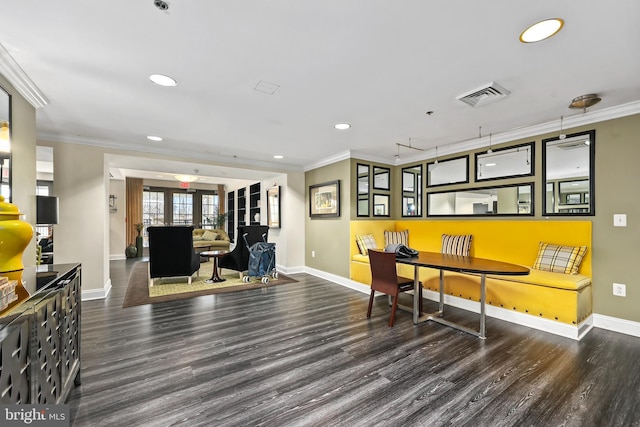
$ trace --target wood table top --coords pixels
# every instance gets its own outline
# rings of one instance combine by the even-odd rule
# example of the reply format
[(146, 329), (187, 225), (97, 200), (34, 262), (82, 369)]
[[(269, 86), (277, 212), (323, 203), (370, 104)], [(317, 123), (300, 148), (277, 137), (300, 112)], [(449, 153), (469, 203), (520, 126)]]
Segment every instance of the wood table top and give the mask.
[(397, 258), (395, 262), (399, 263), (458, 272), (469, 273), (511, 275), (529, 275), (529, 268), (523, 266), (495, 260), (465, 256), (451, 255), (433, 252), (426, 252), (420, 251), (418, 256), (410, 258)]

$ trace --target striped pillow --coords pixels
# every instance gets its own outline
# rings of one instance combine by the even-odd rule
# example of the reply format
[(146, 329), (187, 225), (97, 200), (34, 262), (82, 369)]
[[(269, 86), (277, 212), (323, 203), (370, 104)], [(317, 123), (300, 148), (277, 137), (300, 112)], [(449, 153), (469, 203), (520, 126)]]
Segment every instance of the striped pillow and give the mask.
[(442, 246), (441, 253), (446, 254), (462, 256), (469, 256), (472, 237), (472, 235), (452, 235), (442, 234)]
[(371, 233), (367, 235), (356, 235), (356, 241), (359, 249), (362, 255), (368, 256), (368, 249), (376, 249), (377, 245), (374, 237)]
[(385, 247), (392, 244), (401, 244), (409, 247), (408, 240), (408, 230), (398, 232), (390, 231), (384, 231)]
[(570, 274), (577, 274), (581, 262), (587, 251), (587, 246), (580, 246), (576, 247), (568, 246), (562, 246), (540, 242), (540, 246), (538, 254), (532, 268), (538, 270)]

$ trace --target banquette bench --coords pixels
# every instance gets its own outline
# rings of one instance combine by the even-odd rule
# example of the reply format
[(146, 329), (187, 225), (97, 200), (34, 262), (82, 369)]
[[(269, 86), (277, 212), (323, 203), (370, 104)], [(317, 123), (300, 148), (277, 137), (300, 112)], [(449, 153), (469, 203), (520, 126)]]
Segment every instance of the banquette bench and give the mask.
[[(442, 234), (455, 235), (472, 235), (470, 256), (497, 260), (532, 267), (537, 257), (541, 242), (566, 246), (586, 246), (587, 250), (579, 267), (578, 274), (566, 274), (532, 269), (529, 276), (488, 276), (486, 283), (486, 302), (488, 306), (493, 306), (579, 327), (592, 313), (591, 261), (592, 243), (591, 221), (496, 220), (362, 220), (350, 222), (350, 279), (369, 285), (371, 278), (368, 256), (361, 255), (355, 236), (373, 235), (377, 247), (381, 249), (385, 247), (384, 231), (408, 231), (408, 244), (412, 248), (424, 251), (441, 252)], [(480, 301), (479, 276), (449, 272), (445, 272), (445, 295), (465, 300)], [(439, 270), (420, 268), (420, 276), (424, 289), (439, 292)], [(404, 276), (413, 277), (413, 267), (398, 264), (398, 273)], [(577, 328), (576, 338), (582, 332)]]

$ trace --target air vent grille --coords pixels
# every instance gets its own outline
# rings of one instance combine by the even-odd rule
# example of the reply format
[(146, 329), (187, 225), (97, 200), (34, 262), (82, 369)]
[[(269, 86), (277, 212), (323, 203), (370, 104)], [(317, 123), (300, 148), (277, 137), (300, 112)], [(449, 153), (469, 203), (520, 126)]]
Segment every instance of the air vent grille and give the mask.
[(488, 84), (461, 95), (455, 98), (473, 107), (483, 105), (503, 98), (510, 94), (510, 91), (501, 86), (495, 82), (492, 82)]
[(556, 144), (555, 147), (562, 150), (572, 150), (586, 147), (585, 140), (579, 140), (577, 141), (569, 141), (561, 143)]

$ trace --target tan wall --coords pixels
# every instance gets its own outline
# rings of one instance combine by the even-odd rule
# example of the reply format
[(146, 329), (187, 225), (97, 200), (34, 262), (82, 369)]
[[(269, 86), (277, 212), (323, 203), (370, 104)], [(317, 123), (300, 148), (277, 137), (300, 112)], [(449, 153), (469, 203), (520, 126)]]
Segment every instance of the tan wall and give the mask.
[(83, 295), (95, 294), (99, 296), (101, 291), (109, 286), (109, 218), (108, 203), (109, 175), (107, 163), (102, 149), (83, 145), (59, 143), (41, 144), (52, 146), (54, 151), (54, 195), (59, 197), (59, 224), (54, 226), (55, 245), (54, 258), (55, 263), (81, 262), (83, 267), (83, 277), (82, 281)]
[[(11, 96), (12, 109), (11, 114), (11, 144), (12, 156), (11, 160), (12, 176), (12, 201), (25, 215), (22, 219), (35, 226), (36, 218), (36, 200), (35, 196), (36, 184), (36, 117), (35, 108), (25, 100), (5, 78), (0, 75), (0, 84)], [(36, 253), (35, 235), (23, 254), (23, 262), (25, 266), (35, 265)]]
[[(640, 322), (640, 281), (637, 267), (640, 242), (640, 192), (638, 185), (640, 181), (640, 169), (638, 165), (640, 158), (640, 114), (630, 117), (604, 122), (595, 126), (596, 132), (596, 214), (593, 227), (594, 313)], [(613, 282), (626, 284), (626, 299), (612, 295), (612, 286)], [(613, 217), (614, 213), (627, 213), (627, 227), (613, 227)]]
[[(560, 221), (589, 220), (593, 222), (593, 245), (591, 249), (593, 258), (593, 301), (594, 313), (633, 321), (640, 322), (640, 281), (635, 266), (638, 257), (640, 240), (640, 191), (636, 188), (640, 180), (640, 169), (637, 165), (640, 154), (640, 114), (569, 129), (565, 133), (571, 133), (596, 129), (595, 184), (595, 197), (596, 215), (584, 217), (552, 217)], [(343, 255), (341, 248), (334, 247), (336, 242), (349, 246), (338, 233), (348, 233), (348, 228), (341, 224), (324, 220), (310, 221), (307, 217), (307, 266), (348, 277), (347, 254)], [(471, 184), (460, 184), (436, 188), (438, 191), (519, 183), (534, 182), (535, 218), (546, 218), (542, 213), (542, 139), (558, 136), (552, 133), (514, 141), (493, 147), (507, 146), (534, 141), (536, 146), (535, 176), (478, 183), (474, 183), (474, 152), (469, 153)], [(307, 172), (307, 185), (333, 179), (346, 173), (344, 162)], [(349, 173), (350, 184), (342, 186), (351, 190), (352, 197), (346, 201), (352, 219), (357, 221), (356, 212), (356, 163), (372, 164), (371, 162), (352, 159), (350, 163), (351, 169)], [(391, 219), (400, 219), (399, 183), (401, 166), (392, 165), (392, 206)], [(627, 297), (612, 296), (612, 286), (613, 282), (626, 284)], [(613, 217), (615, 213), (627, 213), (627, 227), (613, 227)], [(314, 248), (317, 254), (331, 253), (336, 254), (331, 258), (312, 259), (310, 253)], [(530, 216), (507, 218), (511, 220), (531, 220)], [(423, 200), (423, 219), (426, 218), (426, 204)], [(322, 237), (329, 234), (333, 237), (330, 241)], [(459, 153), (449, 157), (459, 157)]]
[[(343, 277), (349, 278), (349, 238), (351, 202), (351, 169), (349, 160), (345, 160), (324, 167), (309, 171), (305, 175), (305, 183), (307, 188), (305, 198), (305, 241), (305, 260), (306, 266)], [(341, 198), (340, 196), (341, 212), (340, 217), (320, 218), (310, 219), (308, 209), (309, 203), (308, 186), (334, 180), (340, 180)], [(316, 253), (312, 258), (312, 251)]]

